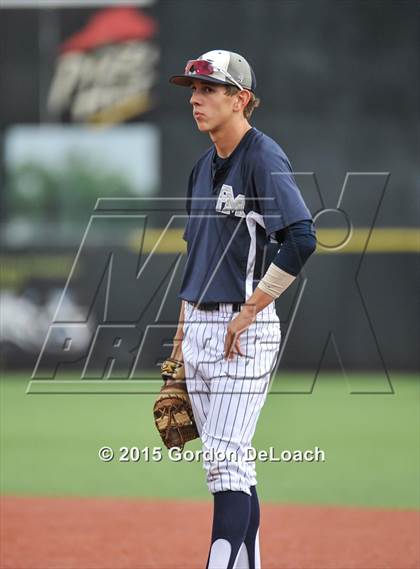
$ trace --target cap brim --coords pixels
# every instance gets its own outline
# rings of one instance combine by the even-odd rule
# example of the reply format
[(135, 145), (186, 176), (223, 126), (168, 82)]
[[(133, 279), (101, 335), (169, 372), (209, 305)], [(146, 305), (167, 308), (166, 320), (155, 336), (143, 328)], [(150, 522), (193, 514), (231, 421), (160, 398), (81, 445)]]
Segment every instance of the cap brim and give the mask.
[(221, 84), (226, 85), (235, 85), (232, 83), (227, 81), (223, 81), (206, 75), (200, 75), (196, 74), (194, 75), (190, 75), (184, 74), (186, 75), (175, 75), (169, 78), (169, 82), (175, 85), (187, 87), (191, 85), (194, 80), (200, 80), (204, 82), (211, 83)]

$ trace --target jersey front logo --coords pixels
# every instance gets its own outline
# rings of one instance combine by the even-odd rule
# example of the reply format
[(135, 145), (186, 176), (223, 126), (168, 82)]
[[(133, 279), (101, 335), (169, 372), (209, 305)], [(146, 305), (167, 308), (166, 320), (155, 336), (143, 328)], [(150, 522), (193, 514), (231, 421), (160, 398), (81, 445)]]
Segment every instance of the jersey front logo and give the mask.
[(242, 194), (238, 194), (235, 198), (233, 191), (233, 187), (229, 185), (223, 184), (219, 193), (218, 200), (216, 206), (216, 211), (228, 215), (233, 213), (235, 216), (242, 217), (246, 217), (245, 210), (245, 196)]

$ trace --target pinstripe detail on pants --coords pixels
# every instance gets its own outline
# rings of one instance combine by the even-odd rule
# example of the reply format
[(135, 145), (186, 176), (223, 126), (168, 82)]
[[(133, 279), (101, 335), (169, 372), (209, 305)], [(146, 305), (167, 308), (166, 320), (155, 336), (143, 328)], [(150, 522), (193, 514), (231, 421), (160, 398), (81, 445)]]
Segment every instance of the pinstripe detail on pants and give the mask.
[[(280, 323), (273, 302), (257, 314), (256, 321), (240, 335), (240, 342), (244, 357), (235, 355), (234, 360), (224, 361), (224, 344), (227, 325), (235, 316), (231, 304), (221, 304), (219, 311), (205, 311), (197, 309), (185, 301), (184, 339), (182, 345), (187, 385), (197, 426), (203, 446), (204, 454), (203, 466), (206, 471), (208, 489), (213, 493), (226, 490), (238, 490), (250, 494), (250, 487), (256, 484), (255, 462), (247, 459), (247, 450), (251, 445), (259, 415), (266, 398), (271, 373), (276, 362), (281, 340)], [(218, 453), (219, 460), (213, 458), (214, 453)]]

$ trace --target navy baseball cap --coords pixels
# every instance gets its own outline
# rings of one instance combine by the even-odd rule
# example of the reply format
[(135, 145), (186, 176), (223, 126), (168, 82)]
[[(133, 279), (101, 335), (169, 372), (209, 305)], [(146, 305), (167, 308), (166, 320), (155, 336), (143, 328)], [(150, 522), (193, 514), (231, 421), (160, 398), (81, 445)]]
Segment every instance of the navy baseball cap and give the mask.
[(233, 52), (222, 50), (213, 50), (203, 54), (197, 59), (188, 61), (185, 68), (184, 74), (172, 76), (169, 80), (172, 84), (183, 86), (190, 86), (193, 80), (197, 79), (213, 83), (229, 85), (234, 85), (241, 89), (246, 89), (254, 92), (256, 88), (256, 80), (255, 75), (250, 65), (244, 57), (239, 54)]

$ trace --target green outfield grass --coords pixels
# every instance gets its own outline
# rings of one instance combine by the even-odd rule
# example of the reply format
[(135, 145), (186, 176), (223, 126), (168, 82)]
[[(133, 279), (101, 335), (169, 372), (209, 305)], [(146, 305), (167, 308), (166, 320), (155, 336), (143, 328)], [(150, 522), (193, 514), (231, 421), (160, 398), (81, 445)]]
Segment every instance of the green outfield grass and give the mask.
[[(282, 449), (305, 449), (317, 446), (324, 450), (327, 461), (318, 463), (257, 463), (260, 496), (264, 501), (315, 504), (337, 504), (388, 507), (415, 508), (419, 503), (419, 385), (416, 376), (402, 375), (391, 376), (395, 394), (350, 394), (348, 386), (342, 376), (326, 375), (320, 377), (312, 394), (270, 394), (263, 409), (254, 441), (255, 448), (264, 449), (273, 446), (278, 455)], [(161, 446), (151, 415), (154, 394), (26, 394), (28, 376), (9, 375), (1, 380), (1, 493), (14, 495), (121, 496), (191, 499), (210, 499), (201, 463), (171, 462), (165, 455), (161, 462), (120, 463), (116, 460), (102, 464), (97, 455), (100, 446), (108, 445), (117, 450), (123, 446), (150, 447)], [(287, 385), (306, 385), (309, 378), (302, 375), (288, 375)], [(356, 383), (376, 382), (375, 376), (355, 376)], [(198, 441), (186, 447), (193, 450), (201, 448)], [(285, 382), (272, 384), (274, 390)]]

